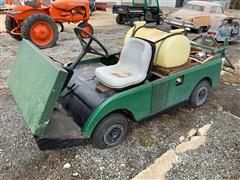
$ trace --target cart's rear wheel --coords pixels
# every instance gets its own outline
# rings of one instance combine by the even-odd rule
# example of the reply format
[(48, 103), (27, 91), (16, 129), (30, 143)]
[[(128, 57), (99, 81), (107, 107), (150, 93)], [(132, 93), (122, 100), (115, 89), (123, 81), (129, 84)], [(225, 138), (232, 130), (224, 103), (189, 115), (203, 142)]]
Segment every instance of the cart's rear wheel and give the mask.
[(119, 13), (116, 17), (116, 21), (118, 25), (119, 23), (121, 25), (125, 23), (126, 21), (126, 17), (122, 15), (119, 15)]
[(190, 105), (195, 108), (195, 107), (199, 107), (205, 103), (208, 97), (210, 90), (210, 83), (206, 80), (202, 80), (194, 89), (191, 94), (189, 101)]
[[(90, 34), (93, 35), (94, 31), (92, 25), (86, 22), (82, 22), (78, 24), (78, 28), (79, 27), (83, 29)], [(88, 38), (88, 35), (86, 33), (82, 32), (81, 31), (82, 34), (80, 35), (84, 38)]]
[(5, 26), (8, 34), (9, 33), (14, 39), (21, 41), (19, 40), (23, 40), (22, 39), (21, 35), (17, 35), (11, 34), (11, 31), (18, 26), (17, 25), (17, 24), (15, 20), (13, 20), (15, 19), (9, 16), (6, 16), (5, 22)]
[(56, 25), (54, 21), (49, 16), (45, 14), (40, 13), (38, 14), (34, 14), (29, 16), (23, 21), (22, 28), (22, 34), (23, 38), (27, 39), (31, 41), (40, 48), (42, 49), (45, 48), (54, 47), (58, 39), (58, 30)]
[(100, 149), (102, 149), (114, 146), (119, 144), (126, 138), (128, 131), (128, 122), (126, 117), (119, 113), (113, 113), (104, 118), (96, 128), (93, 134), (92, 138), (92, 142), (94, 146)]

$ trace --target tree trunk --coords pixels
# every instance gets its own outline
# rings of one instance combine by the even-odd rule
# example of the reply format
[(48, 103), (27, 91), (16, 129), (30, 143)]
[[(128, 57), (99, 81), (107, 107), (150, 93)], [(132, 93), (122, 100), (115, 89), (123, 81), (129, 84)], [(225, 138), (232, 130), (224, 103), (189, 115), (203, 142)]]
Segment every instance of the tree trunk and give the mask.
[(230, 9), (240, 9), (240, 1), (238, 0), (231, 0), (230, 7)]

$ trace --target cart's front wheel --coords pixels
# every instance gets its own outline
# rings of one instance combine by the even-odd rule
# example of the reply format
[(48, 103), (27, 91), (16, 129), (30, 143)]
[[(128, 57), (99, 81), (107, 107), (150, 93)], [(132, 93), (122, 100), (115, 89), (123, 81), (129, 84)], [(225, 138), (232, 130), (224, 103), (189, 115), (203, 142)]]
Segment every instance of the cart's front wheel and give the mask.
[(206, 80), (202, 80), (194, 89), (190, 97), (189, 102), (191, 106), (195, 108), (195, 107), (199, 107), (205, 103), (208, 97), (210, 90), (210, 85), (208, 81)]
[(119, 144), (126, 138), (128, 131), (128, 122), (126, 117), (119, 113), (113, 113), (104, 118), (96, 128), (94, 132), (92, 137), (92, 141), (93, 145), (97, 148), (102, 149), (114, 146)]

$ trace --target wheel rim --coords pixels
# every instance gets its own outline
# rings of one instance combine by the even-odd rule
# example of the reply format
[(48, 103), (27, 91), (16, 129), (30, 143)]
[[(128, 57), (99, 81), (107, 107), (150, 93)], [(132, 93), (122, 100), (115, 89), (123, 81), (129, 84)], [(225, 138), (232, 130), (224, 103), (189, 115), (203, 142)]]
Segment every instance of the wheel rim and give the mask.
[(197, 104), (200, 105), (204, 103), (207, 97), (208, 91), (207, 87), (201, 87), (198, 92), (197, 95)]
[(54, 34), (53, 30), (50, 24), (46, 22), (42, 21), (39, 21), (32, 25), (30, 32), (31, 41), (35, 44), (39, 46), (44, 46), (49, 44), (53, 40)]
[(107, 145), (111, 145), (112, 146), (116, 144), (122, 139), (124, 130), (123, 126), (119, 124), (115, 124), (117, 125), (114, 125), (107, 129), (107, 130), (104, 135), (104, 141)]
[[(79, 27), (83, 29), (90, 34), (92, 34), (92, 28), (89, 26), (85, 26), (81, 27), (81, 26)], [(82, 37), (84, 38), (88, 38), (88, 35), (85, 33), (81, 32)]]

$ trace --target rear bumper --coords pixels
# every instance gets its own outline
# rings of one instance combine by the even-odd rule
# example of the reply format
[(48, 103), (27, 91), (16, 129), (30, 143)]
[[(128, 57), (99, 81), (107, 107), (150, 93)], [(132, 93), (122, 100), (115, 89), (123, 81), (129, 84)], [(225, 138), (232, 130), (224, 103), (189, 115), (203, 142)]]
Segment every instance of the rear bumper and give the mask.
[(185, 27), (193, 29), (198, 29), (190, 22), (186, 22), (182, 23), (170, 20), (171, 19), (165, 19), (165, 22), (170, 25), (172, 26), (179, 27)]

